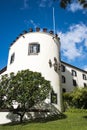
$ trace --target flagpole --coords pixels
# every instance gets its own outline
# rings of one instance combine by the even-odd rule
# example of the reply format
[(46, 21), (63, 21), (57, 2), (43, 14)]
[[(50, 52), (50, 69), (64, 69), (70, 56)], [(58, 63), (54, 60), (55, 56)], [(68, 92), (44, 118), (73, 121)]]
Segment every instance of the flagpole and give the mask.
[(55, 17), (54, 6), (53, 8), (53, 25), (54, 35), (55, 33)]

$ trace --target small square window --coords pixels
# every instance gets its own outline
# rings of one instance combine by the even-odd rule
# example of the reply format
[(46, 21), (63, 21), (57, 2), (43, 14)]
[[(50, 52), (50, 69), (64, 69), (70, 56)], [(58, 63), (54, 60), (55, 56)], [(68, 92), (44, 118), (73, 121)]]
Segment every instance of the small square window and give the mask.
[(29, 44), (29, 49), (28, 53), (29, 55), (34, 54), (36, 54), (40, 52), (40, 44), (36, 43), (33, 43)]

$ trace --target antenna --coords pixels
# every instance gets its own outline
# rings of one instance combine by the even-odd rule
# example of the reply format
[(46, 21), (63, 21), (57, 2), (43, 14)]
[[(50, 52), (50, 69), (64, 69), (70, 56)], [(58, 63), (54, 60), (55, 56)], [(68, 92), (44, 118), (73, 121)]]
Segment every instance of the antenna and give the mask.
[(55, 33), (55, 17), (54, 6), (53, 8), (53, 25), (54, 35)]

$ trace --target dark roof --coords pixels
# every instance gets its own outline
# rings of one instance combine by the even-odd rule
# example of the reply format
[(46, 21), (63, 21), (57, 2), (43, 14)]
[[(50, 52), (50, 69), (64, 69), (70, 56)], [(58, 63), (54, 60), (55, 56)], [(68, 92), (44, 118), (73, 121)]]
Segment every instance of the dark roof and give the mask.
[(67, 63), (63, 61), (60, 62), (62, 63), (73, 68), (83, 72), (86, 73), (87, 73), (87, 71), (84, 70), (72, 65)]
[(7, 70), (7, 66), (6, 66), (0, 70), (0, 74), (1, 74)]

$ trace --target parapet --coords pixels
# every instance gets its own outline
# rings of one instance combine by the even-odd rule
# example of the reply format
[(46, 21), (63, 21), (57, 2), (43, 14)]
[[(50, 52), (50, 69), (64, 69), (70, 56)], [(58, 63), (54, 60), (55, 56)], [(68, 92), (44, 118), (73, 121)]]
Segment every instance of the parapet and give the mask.
[(59, 40), (61, 39), (58, 37), (58, 34), (54, 34), (54, 32), (55, 31), (51, 30), (49, 32), (47, 28), (40, 29), (40, 27), (36, 27), (34, 31), (33, 28), (29, 28), (29, 30), (27, 32), (25, 29), (22, 33), (21, 32), (17, 38), (16, 36), (16, 39), (12, 42), (10, 46), (11, 46), (22, 36), (24, 38), (25, 38), (24, 34), (35, 32), (41, 32), (46, 33), (52, 35), (53, 35), (53, 39), (56, 38)]

